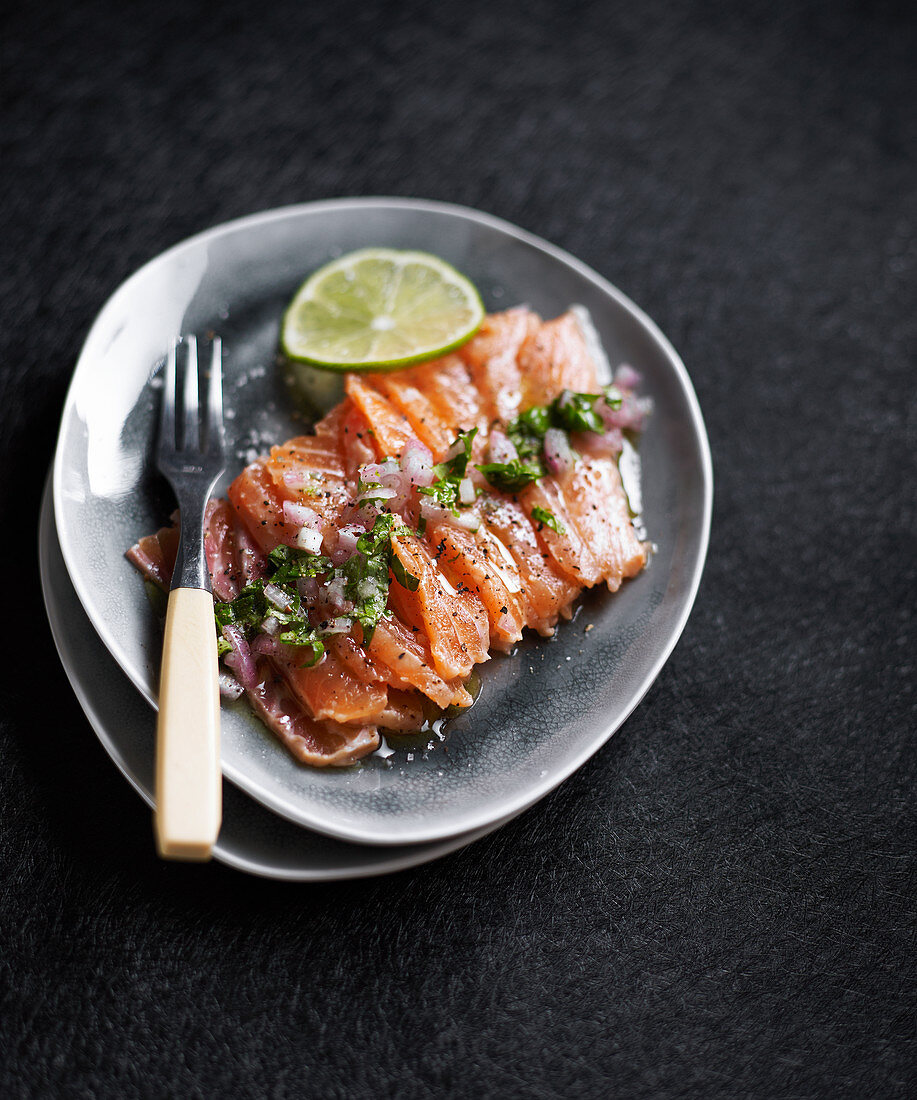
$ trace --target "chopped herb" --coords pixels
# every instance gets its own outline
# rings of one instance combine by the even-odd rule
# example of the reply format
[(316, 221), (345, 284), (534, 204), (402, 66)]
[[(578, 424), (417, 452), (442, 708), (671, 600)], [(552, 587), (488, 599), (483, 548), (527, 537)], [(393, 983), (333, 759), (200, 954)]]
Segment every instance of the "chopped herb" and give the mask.
[(419, 585), (419, 579), (406, 571), (404, 565), (394, 552), (391, 557), (390, 568), (393, 575), (398, 583), (403, 587), (410, 591), (416, 591)]
[(507, 426), (507, 435), (513, 443), (520, 458), (525, 458), (539, 453), (543, 442), (544, 436), (551, 424), (550, 406), (536, 406), (519, 415)]
[(552, 424), (571, 432), (588, 431), (601, 432), (605, 430), (603, 420), (594, 407), (599, 395), (564, 390), (550, 405)]
[(498, 489), (512, 493), (517, 492), (532, 482), (544, 476), (546, 471), (540, 460), (530, 460), (515, 459), (505, 463), (489, 463), (476, 466), (491, 485)]
[(296, 579), (314, 577), (330, 571), (332, 564), (328, 557), (280, 544), (269, 555), (269, 560), (276, 568), (271, 578), (272, 583), (282, 585)]
[[(282, 591), (288, 602), (286, 610), (281, 610), (268, 600), (264, 593), (265, 581), (259, 579), (246, 586), (234, 600), (225, 602), (218, 601), (213, 605), (218, 634), (218, 655), (222, 656), (232, 648), (221, 635), (223, 626), (233, 625), (241, 629), (248, 640), (261, 631), (265, 620), (273, 617), (284, 629), (277, 634), (279, 641), (289, 645), (311, 649), (311, 659), (306, 662), (306, 667), (316, 664), (325, 653), (320, 633), (311, 626), (308, 619), (308, 610), (303, 605), (295, 584), (277, 583), (278, 569), (271, 578), (271, 582)], [(272, 553), (271, 557), (276, 565), (277, 560)]]
[(389, 586), (389, 573), (390, 569), (397, 582), (410, 590), (416, 590), (419, 580), (406, 572), (394, 552), (391, 543), (392, 536), (407, 531), (398, 517), (391, 513), (383, 513), (377, 517), (371, 530), (361, 535), (357, 541), (356, 553), (334, 571), (334, 575), (344, 577), (344, 594), (355, 606), (349, 617), (361, 623), (363, 630), (363, 643), (368, 645), (376, 625), (386, 610)]
[(566, 529), (551, 511), (536, 505), (532, 509), (531, 515), (534, 520), (548, 527), (556, 533), (562, 535), (566, 533)]
[(459, 508), (464, 506), (460, 500), (459, 486), (466, 473), (471, 454), (473, 441), (478, 429), (475, 427), (466, 432), (460, 432), (452, 448), (461, 443), (461, 448), (456, 455), (442, 463), (437, 464), (433, 467), (434, 481), (430, 486), (419, 487), (418, 492), (429, 497), (441, 507), (450, 511), (455, 515), (459, 515)]

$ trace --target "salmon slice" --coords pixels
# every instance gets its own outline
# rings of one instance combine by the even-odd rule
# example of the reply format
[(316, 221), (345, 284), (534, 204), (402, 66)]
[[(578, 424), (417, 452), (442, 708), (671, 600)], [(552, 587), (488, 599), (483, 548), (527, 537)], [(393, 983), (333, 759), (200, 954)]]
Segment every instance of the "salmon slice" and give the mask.
[(142, 537), (125, 553), (127, 558), (144, 577), (164, 591), (169, 591), (172, 575), (177, 554), (179, 537), (178, 516), (177, 510), (172, 516), (172, 524), (158, 530), (155, 534)]
[(508, 497), (495, 494), (485, 502), (481, 510), (485, 527), (498, 541), (516, 564), (522, 584), (521, 592), (526, 608), (525, 617), (526, 625), (535, 629), (544, 636), (550, 636), (562, 610), (567, 607), (580, 591), (581, 586), (562, 573), (539, 543), (531, 523), (517, 502)]
[(345, 725), (330, 721), (320, 722), (304, 712), (284, 680), (267, 660), (260, 660), (257, 666), (258, 679), (255, 687), (246, 691), (246, 696), (255, 713), (281, 741), (296, 759), (303, 763), (316, 767), (349, 765), (378, 748), (380, 740), (377, 728), (371, 725)]
[[(226, 501), (210, 499), (205, 507), (204, 548), (214, 594), (219, 600), (232, 600), (246, 581), (239, 577), (236, 565), (236, 548), (237, 524), (235, 515)], [(142, 537), (125, 555), (144, 577), (165, 591), (169, 590), (177, 554), (180, 532), (178, 512), (172, 514), (172, 525), (160, 529), (155, 535)]]
[(298, 474), (312, 475), (310, 481), (323, 482), (329, 479), (339, 482), (344, 482), (346, 472), (339, 439), (325, 435), (296, 437), (279, 446), (272, 447), (266, 466), (276, 484), (289, 490), (291, 481), (298, 485)]
[(374, 445), (372, 432), (364, 414), (354, 403), (347, 398), (342, 406), (347, 410), (343, 419), (341, 441), (347, 479), (356, 481), (359, 469), (363, 465), (376, 462), (379, 457)]
[(486, 613), (480, 601), (471, 591), (453, 589), (423, 545), (413, 536), (392, 535), (391, 545), (406, 573), (416, 577), (419, 583), (416, 590), (412, 592), (398, 584), (392, 584), (389, 594), (390, 603), (405, 622), (424, 631), (428, 640), (435, 670), (445, 679), (468, 676), (473, 665), (488, 660), (489, 627)]
[(419, 390), (429, 401), (443, 422), (449, 426), (451, 439), (455, 439), (459, 433), (478, 426), (480, 434), (486, 432), (488, 421), (488, 414), (474, 385), (469, 368), (459, 355), (455, 354), (399, 372), (393, 377), (403, 377)]
[(388, 682), (396, 687), (418, 690), (440, 707), (471, 705), (472, 699), (458, 678), (446, 681), (434, 671), (432, 658), (428, 644), (419, 630), (413, 631), (396, 617), (381, 619), (375, 630), (368, 648), (370, 656), (380, 670), (385, 669)]
[(238, 519), (227, 501), (210, 499), (207, 504), (205, 515), (204, 548), (214, 594), (219, 600), (230, 601), (237, 596), (244, 581), (240, 577), (236, 562), (235, 530)]
[(227, 494), (239, 517), (262, 552), (267, 554), (279, 544), (295, 546), (300, 527), (286, 520), (283, 509), (284, 502), (289, 501), (305, 505), (319, 514), (323, 529), (338, 528), (342, 510), (350, 503), (346, 483), (322, 475), (322, 479), (314, 484), (320, 486), (309, 494), (283, 490), (273, 478), (266, 463), (256, 462), (246, 467), (230, 486)]
[(514, 308), (504, 312), (488, 315), (475, 336), (459, 350), (459, 354), (469, 368), (473, 384), (478, 392), (488, 420), (495, 419), (507, 422), (517, 415), (523, 395), (522, 378), (523, 367), (519, 361), (521, 348), (538, 332), (540, 321), (539, 316), (524, 308)]
[[(544, 478), (525, 487), (518, 495), (518, 501), (535, 527), (540, 542), (546, 549), (559, 569), (580, 587), (595, 585), (602, 577), (602, 569), (589, 544), (571, 517), (567, 496), (556, 481), (551, 478)], [(557, 533), (545, 523), (532, 519), (532, 509), (539, 507), (551, 513), (557, 521), (560, 529)]]
[(266, 554), (282, 543), (291, 544), (295, 531), (288, 529), (283, 517), (283, 496), (262, 463), (256, 462), (244, 468), (228, 488), (227, 495), (237, 513), (261, 551)]
[(374, 386), (394, 407), (406, 416), (416, 437), (429, 448), (437, 462), (441, 462), (455, 439), (455, 433), (442, 418), (432, 403), (403, 371), (396, 375), (387, 375), (374, 379)]
[(417, 731), (423, 726), (426, 719), (422, 704), (416, 692), (389, 690), (387, 707), (380, 719), (379, 724), (382, 728), (394, 731)]
[(326, 649), (335, 655), (338, 661), (357, 679), (366, 682), (374, 682), (379, 683), (386, 682), (386, 677), (376, 666), (364, 649), (350, 634), (339, 634), (330, 636), (325, 639)]
[(384, 684), (364, 681), (356, 678), (333, 653), (326, 652), (324, 660), (314, 667), (301, 667), (301, 659), (280, 654), (272, 658), (296, 696), (316, 719), (329, 719), (342, 723), (376, 722), (387, 705), (387, 690)]
[(485, 607), (489, 621), (491, 645), (505, 652), (520, 640), (525, 622), (525, 604), (521, 592), (522, 585), (518, 569), (512, 561), (505, 561), (486, 531), (477, 537), (468, 531), (443, 522), (431, 530), (430, 542), (435, 548), (435, 558), (452, 585), (459, 590), (464, 588), (474, 593)]
[(380, 393), (357, 374), (347, 373), (345, 382), (346, 391), (365, 418), (371, 431), (376, 453), (380, 459), (400, 456), (407, 442), (415, 438), (415, 434), (407, 416), (393, 405)]
[(623, 579), (637, 575), (646, 565), (647, 550), (637, 537), (632, 524), (628, 503), (616, 462), (608, 457), (582, 456), (558, 488), (564, 497), (567, 514), (574, 524), (597, 564), (598, 574), (594, 583), (604, 580), (612, 591), (618, 590)]
[(519, 350), (518, 365), (521, 376), (521, 406), (523, 410), (534, 406), (548, 404), (565, 389), (581, 392), (597, 392), (599, 388), (595, 365), (587, 346), (580, 326), (574, 314), (568, 312), (544, 324), (529, 334)]

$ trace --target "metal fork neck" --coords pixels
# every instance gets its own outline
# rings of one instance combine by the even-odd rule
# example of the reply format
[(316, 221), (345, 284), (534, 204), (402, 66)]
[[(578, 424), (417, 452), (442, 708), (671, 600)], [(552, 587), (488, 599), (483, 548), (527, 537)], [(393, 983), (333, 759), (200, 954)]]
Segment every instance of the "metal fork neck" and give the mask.
[(194, 537), (195, 533), (203, 530), (204, 516), (206, 508), (206, 500), (195, 499), (196, 494), (179, 495), (180, 535), (171, 588), (192, 588), (211, 592), (211, 582), (204, 549), (204, 539)]

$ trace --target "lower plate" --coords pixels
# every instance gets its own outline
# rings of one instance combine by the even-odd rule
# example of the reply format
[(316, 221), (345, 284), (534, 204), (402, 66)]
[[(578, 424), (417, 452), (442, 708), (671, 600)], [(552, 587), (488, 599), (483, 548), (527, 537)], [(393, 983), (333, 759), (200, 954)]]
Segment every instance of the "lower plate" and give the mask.
[[(131, 684), (95, 633), (71, 584), (60, 549), (54, 518), (50, 487), (46, 487), (42, 504), (39, 533), (39, 561), (45, 604), (58, 653), (78, 700), (101, 743), (125, 777), (151, 807), (154, 767), (155, 713)], [(499, 827), (495, 825), (442, 842), (404, 846), (370, 847), (344, 842), (297, 826), (269, 812), (229, 784), (224, 784), (223, 826), (213, 856), (222, 863), (251, 874), (292, 881), (323, 881), (373, 876), (420, 865), (461, 848)]]

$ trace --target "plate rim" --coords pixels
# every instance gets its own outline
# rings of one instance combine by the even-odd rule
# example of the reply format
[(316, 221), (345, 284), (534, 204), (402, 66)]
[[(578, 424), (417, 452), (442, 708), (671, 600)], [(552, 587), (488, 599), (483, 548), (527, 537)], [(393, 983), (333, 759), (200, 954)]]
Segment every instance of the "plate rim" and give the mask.
[[(693, 384), (679, 353), (654, 321), (615, 285), (567, 251), (505, 220), (473, 208), (435, 200), (400, 197), (371, 196), (331, 198), (273, 208), (222, 222), (184, 239), (148, 260), (113, 291), (99, 310), (83, 342), (64, 401), (52, 470), (54, 512), (61, 551), (72, 585), (96, 633), (129, 680), (155, 710), (157, 702), (118, 657), (118, 641), (94, 612), (93, 600), (75, 571), (62, 500), (64, 468), (62, 443), (80, 369), (88, 360), (106, 316), (150, 268), (240, 229), (252, 229), (289, 218), (330, 209), (373, 210), (388, 208), (454, 216), (493, 229), (552, 257), (609, 296), (645, 330), (659, 346), (677, 378), (690, 415), (690, 424), (699, 455), (702, 495), (696, 559), (675, 624), (628, 703), (611, 724), (602, 726), (564, 766), (503, 807), (511, 817), (523, 812), (560, 785), (606, 744), (642, 701), (681, 638), (697, 596), (709, 548), (713, 498), (713, 468), (708, 436)], [(461, 824), (427, 829), (421, 838), (406, 838), (401, 834), (325, 822), (320, 815), (292, 806), (247, 777), (243, 771), (222, 763), (223, 774), (243, 791), (274, 812), (302, 826), (342, 840), (380, 846), (435, 842), (473, 831), (495, 819), (486, 813)]]

